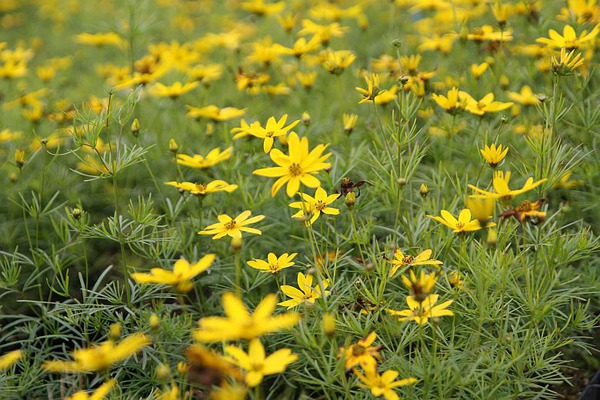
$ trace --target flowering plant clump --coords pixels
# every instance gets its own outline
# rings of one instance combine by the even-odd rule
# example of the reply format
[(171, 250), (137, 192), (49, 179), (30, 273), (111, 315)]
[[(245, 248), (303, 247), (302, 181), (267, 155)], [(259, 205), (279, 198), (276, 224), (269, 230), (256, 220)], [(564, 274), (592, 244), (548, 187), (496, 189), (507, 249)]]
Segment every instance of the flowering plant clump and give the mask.
[(114, 1), (107, 8), (94, 1), (0, 0), (0, 216), (0, 397), (10, 399), (158, 399), (162, 400), (371, 399), (583, 398), (585, 379), (596, 373), (600, 303), (597, 267), (600, 263), (600, 163), (595, 151), (598, 142), (600, 69), (600, 8), (597, 0), (537, 1), (412, 0), (208, 1), (170, 0)]

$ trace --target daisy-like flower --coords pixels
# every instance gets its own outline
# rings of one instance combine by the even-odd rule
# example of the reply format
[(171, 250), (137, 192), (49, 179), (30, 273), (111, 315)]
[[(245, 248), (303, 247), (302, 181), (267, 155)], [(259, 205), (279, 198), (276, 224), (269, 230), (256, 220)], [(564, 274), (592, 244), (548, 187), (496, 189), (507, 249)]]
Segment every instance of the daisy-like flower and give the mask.
[(471, 73), (475, 79), (477, 79), (481, 77), (487, 70), (489, 68), (489, 64), (486, 62), (484, 62), (480, 64), (472, 64), (471, 67)]
[(246, 384), (251, 387), (255, 387), (262, 382), (264, 376), (276, 374), (284, 372), (288, 365), (296, 361), (298, 358), (289, 348), (279, 349), (267, 357), (264, 348), (259, 339), (251, 339), (247, 353), (238, 347), (234, 346), (226, 346), (223, 351), (229, 356), (230, 362), (236, 365), (246, 372), (245, 379)]
[(473, 114), (477, 115), (482, 116), (486, 113), (490, 113), (497, 112), (504, 110), (511, 107), (515, 103), (511, 102), (502, 102), (494, 101), (494, 94), (490, 93), (486, 94), (481, 100), (476, 100), (470, 95), (466, 92), (460, 90), (459, 97), (467, 102), (466, 103), (465, 110)]
[(328, 44), (332, 37), (340, 37), (344, 35), (350, 29), (347, 27), (342, 27), (339, 23), (335, 22), (330, 24), (324, 25), (317, 24), (310, 20), (305, 19), (301, 22), (303, 27), (297, 34), (300, 36), (312, 35), (317, 38), (321, 44), (326, 45)]
[(398, 311), (389, 309), (387, 310), (390, 315), (399, 317), (399, 321), (411, 320), (415, 321), (417, 324), (422, 325), (426, 324), (430, 318), (435, 318), (443, 316), (454, 316), (453, 312), (447, 309), (454, 300), (449, 300), (443, 303), (436, 305), (440, 295), (435, 294), (431, 294), (419, 302), (414, 296), (407, 296), (406, 300), (409, 308), (405, 310)]
[(577, 49), (593, 41), (600, 31), (600, 25), (596, 25), (588, 34), (587, 30), (582, 31), (581, 35), (577, 38), (577, 33), (573, 27), (569, 25), (565, 25), (563, 28), (563, 34), (561, 35), (553, 29), (550, 29), (548, 33), (549, 38), (537, 38), (535, 42), (541, 43), (554, 48), (564, 48), (567, 50), (572, 50)]
[(467, 200), (467, 207), (471, 212), (472, 216), (477, 220), (482, 227), (486, 227), (490, 224), (490, 220), (493, 216), (494, 212), (495, 200), (496, 199), (487, 197), (483, 198), (475, 198), (471, 196)]
[(382, 346), (371, 346), (377, 337), (376, 332), (372, 332), (354, 344), (352, 344), (346, 348), (340, 347), (338, 354), (338, 358), (344, 358), (345, 361), (344, 366), (347, 371), (357, 366), (361, 366), (364, 370), (376, 368), (377, 360), (381, 360), (381, 355), (379, 351)]
[(291, 254), (285, 253), (278, 257), (273, 253), (269, 253), (267, 257), (267, 261), (256, 259), (246, 262), (251, 267), (260, 270), (264, 272), (269, 272), (273, 274), (276, 274), (283, 269), (293, 266), (295, 264), (292, 260), (296, 257), (297, 253), (293, 253)]
[(379, 84), (380, 82), (380, 78), (378, 74), (371, 73), (364, 76), (364, 78), (367, 84), (367, 90), (360, 87), (354, 88), (361, 94), (362, 98), (358, 103), (361, 104), (367, 102), (373, 102), (375, 98), (380, 92)]
[[(321, 285), (316, 284), (314, 288), (312, 287), (313, 281), (313, 275), (309, 274), (305, 275), (299, 271), (297, 278), (298, 288), (288, 285), (282, 285), (281, 288), (282, 292), (292, 299), (278, 303), (278, 305), (284, 306), (290, 309), (304, 303), (314, 304), (316, 300), (322, 297)], [(323, 289), (325, 289), (329, 286), (329, 280), (325, 279), (322, 283)], [(325, 290), (325, 295), (327, 295), (331, 292)]]
[(150, 273), (134, 273), (130, 275), (132, 279), (141, 284), (146, 284), (150, 283), (170, 285), (174, 287), (177, 292), (186, 293), (190, 291), (193, 287), (193, 278), (208, 269), (212, 264), (216, 258), (216, 254), (208, 254), (197, 262), (192, 264), (182, 258), (175, 262), (174, 266), (172, 271), (165, 270), (160, 268), (152, 268)]
[(542, 179), (538, 181), (534, 182), (533, 178), (529, 178), (521, 189), (511, 190), (509, 187), (509, 183), (511, 174), (509, 170), (506, 174), (502, 171), (497, 171), (494, 173), (493, 184), (494, 192), (485, 191), (469, 184), (468, 187), (481, 194), (471, 195), (474, 197), (489, 197), (501, 200), (501, 201), (506, 202), (510, 201), (513, 197), (531, 190), (538, 186), (548, 179)]
[(585, 60), (580, 53), (575, 54), (575, 50), (568, 52), (562, 47), (560, 54), (560, 58), (552, 57), (552, 69), (554, 73), (560, 76), (565, 76), (572, 75), (576, 69), (580, 68), (583, 64)]
[(463, 110), (467, 102), (459, 96), (460, 92), (458, 88), (454, 87), (449, 91), (448, 90), (447, 96), (435, 94), (432, 94), (432, 98), (435, 102), (447, 112), (453, 115), (462, 110)]
[(254, 136), (258, 138), (264, 139), (263, 146), (264, 153), (268, 153), (272, 149), (275, 137), (284, 136), (301, 121), (299, 119), (286, 126), (285, 125), (288, 115), (284, 114), (278, 122), (274, 117), (270, 117), (267, 122), (265, 127), (263, 128), (258, 121), (248, 125), (244, 126), (245, 121), (242, 121), (242, 127), (235, 129), (239, 129), (239, 133), (233, 137), (237, 139), (240, 137), (250, 135)]
[(15, 350), (5, 354), (0, 357), (0, 371), (3, 371), (7, 369), (14, 364), (21, 358), (23, 354), (21, 350)]
[(100, 47), (110, 45), (121, 47), (125, 44), (125, 40), (118, 35), (119, 34), (112, 32), (107, 33), (82, 33), (75, 36), (75, 41), (81, 44), (90, 45)]
[(529, 219), (534, 218), (538, 223), (543, 221), (546, 217), (547, 213), (539, 210), (546, 201), (543, 199), (535, 202), (524, 201), (519, 205), (513, 209), (505, 211), (501, 214), (501, 221), (512, 216), (516, 218), (519, 222), (523, 223)]
[(343, 128), (346, 133), (351, 133), (355, 127), (358, 121), (358, 115), (354, 114), (348, 114), (344, 113), (343, 116)]
[(166, 185), (174, 186), (182, 191), (187, 191), (195, 195), (202, 196), (211, 193), (224, 191), (229, 193), (237, 189), (239, 185), (233, 184), (229, 184), (222, 180), (214, 180), (205, 185), (204, 184), (188, 182), (181, 182), (181, 183), (174, 181), (165, 182)]
[(424, 300), (432, 291), (438, 279), (438, 275), (434, 272), (429, 274), (422, 270), (418, 278), (412, 269), (409, 272), (409, 278), (405, 275), (402, 276), (402, 280), (404, 285), (411, 291), (413, 298), (420, 302)]
[(503, 160), (507, 154), (509, 150), (507, 146), (504, 150), (502, 145), (498, 145), (492, 144), (491, 146), (485, 145), (484, 149), (480, 149), (480, 152), (485, 160), (491, 168), (496, 168)]
[(452, 214), (445, 210), (441, 210), (441, 217), (437, 216), (428, 215), (428, 217), (433, 219), (454, 230), (452, 232), (459, 234), (467, 232), (474, 231), (481, 229), (481, 225), (479, 223), (476, 219), (471, 220), (471, 213), (469, 209), (463, 209), (460, 213), (457, 220)]
[(273, 14), (279, 14), (286, 7), (284, 2), (269, 3), (265, 3), (264, 0), (252, 0), (250, 1), (245, 1), (240, 4), (240, 8), (258, 16), (263, 16)]
[(266, 217), (263, 215), (259, 215), (249, 218), (251, 214), (251, 210), (246, 210), (237, 216), (236, 218), (232, 218), (228, 215), (222, 214), (217, 217), (219, 222), (209, 225), (203, 230), (198, 232), (198, 234), (205, 235), (214, 235), (212, 239), (215, 240), (227, 236), (238, 239), (242, 237), (242, 232), (246, 232), (254, 234), (261, 235), (262, 233), (259, 229), (251, 228), (246, 226), (260, 221)]
[(325, 190), (320, 187), (316, 191), (314, 197), (304, 193), (299, 193), (303, 201), (294, 202), (289, 204), (290, 207), (300, 209), (300, 210), (291, 217), (302, 220), (308, 225), (312, 225), (320, 215), (322, 213), (330, 215), (339, 215), (339, 209), (328, 206), (332, 203), (341, 195), (337, 193), (328, 195)]
[(540, 101), (538, 98), (533, 92), (531, 88), (527, 85), (524, 85), (520, 92), (508, 92), (508, 98), (522, 105), (528, 106), (540, 104)]
[(274, 310), (277, 302), (277, 294), (270, 294), (263, 298), (251, 316), (240, 298), (229, 292), (223, 294), (222, 301), (226, 317), (204, 317), (199, 322), (199, 329), (196, 330), (193, 335), (196, 340), (204, 342), (218, 342), (243, 339), (250, 340), (265, 335), (265, 334), (289, 328), (297, 324), (301, 317), (295, 313), (288, 313), (272, 316)]
[(323, 60), (322, 64), (325, 69), (332, 74), (336, 75), (340, 75), (346, 69), (355, 61), (356, 55), (350, 51), (344, 50), (334, 51), (329, 49), (320, 54)]
[(211, 105), (203, 107), (194, 107), (186, 105), (188, 112), (186, 116), (189, 118), (198, 119), (209, 119), (213, 121), (218, 122), (230, 120), (238, 118), (244, 115), (247, 109), (241, 109), (230, 107), (220, 108), (214, 105)]
[(394, 253), (394, 260), (392, 260), (393, 267), (390, 271), (389, 277), (393, 277), (397, 271), (401, 268), (410, 267), (420, 265), (433, 265), (437, 267), (443, 263), (439, 260), (431, 259), (432, 251), (430, 248), (425, 250), (415, 257), (416, 256), (407, 255), (403, 253), (400, 249), (396, 249)]
[(286, 193), (290, 198), (299, 191), (301, 183), (310, 188), (316, 188), (320, 186), (320, 180), (313, 175), (324, 169), (329, 168), (332, 164), (324, 162), (331, 156), (331, 153), (323, 155), (327, 145), (319, 144), (313, 150), (309, 152), (309, 145), (308, 138), (304, 137), (301, 140), (296, 133), (292, 131), (288, 138), (288, 143), (289, 155), (286, 155), (278, 149), (273, 149), (269, 154), (271, 159), (279, 166), (255, 170), (253, 174), (261, 176), (278, 178), (272, 187), (271, 194), (273, 197), (287, 182)]
[(116, 383), (116, 379), (111, 379), (103, 384), (99, 387), (91, 394), (86, 391), (79, 391), (75, 393), (71, 396), (65, 398), (65, 400), (100, 400), (104, 399), (107, 394), (112, 390)]
[(205, 169), (213, 166), (217, 164), (230, 158), (232, 154), (233, 147), (229, 147), (221, 152), (221, 148), (216, 148), (212, 150), (204, 157), (200, 155), (196, 154), (192, 156), (181, 154), (177, 154), (177, 163), (181, 165), (193, 168)]
[(376, 397), (384, 396), (386, 400), (399, 400), (400, 398), (398, 394), (394, 391), (395, 388), (413, 384), (417, 382), (417, 378), (407, 378), (399, 380), (396, 380), (399, 374), (396, 370), (388, 370), (380, 375), (375, 368), (370, 368), (365, 370), (365, 375), (364, 375), (354, 368), (354, 373), (357, 375), (361, 382), (359, 386), (370, 390), (373, 396)]
[(140, 333), (136, 333), (122, 340), (117, 344), (112, 340), (105, 341), (99, 345), (86, 349), (75, 350), (72, 354), (75, 361), (46, 361), (42, 366), (46, 371), (51, 372), (72, 373), (70, 372), (93, 372), (105, 369), (116, 363), (126, 359), (151, 343), (150, 337)]
[(174, 99), (182, 95), (191, 91), (199, 85), (199, 82), (195, 81), (196, 82), (190, 82), (183, 84), (180, 82), (176, 82), (169, 86), (156, 82), (149, 90), (150, 95), (157, 97), (169, 97)]

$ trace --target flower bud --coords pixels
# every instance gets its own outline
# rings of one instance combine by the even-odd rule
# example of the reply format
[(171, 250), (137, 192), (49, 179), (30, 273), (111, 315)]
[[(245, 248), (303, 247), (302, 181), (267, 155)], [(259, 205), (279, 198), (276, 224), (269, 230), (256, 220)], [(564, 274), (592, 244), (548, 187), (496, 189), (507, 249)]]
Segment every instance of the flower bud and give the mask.
[(171, 378), (171, 372), (169, 367), (164, 364), (160, 363), (156, 368), (156, 378), (160, 381), (165, 381)]
[(322, 327), (323, 331), (327, 337), (332, 337), (335, 335), (336, 327), (336, 321), (335, 317), (331, 314), (326, 312), (323, 316), (322, 323)]
[(497, 229), (495, 228), (489, 228), (487, 234), (487, 242), (488, 246), (492, 248), (496, 245), (498, 240), (498, 236)]
[(398, 178), (397, 181), (397, 183), (401, 188), (405, 186), (408, 182), (406, 178)]
[(420, 191), (419, 192), (422, 197), (425, 198), (428, 196), (429, 192), (428, 186), (423, 183), (422, 183), (420, 187)]
[(236, 238), (237, 237), (233, 237), (231, 241), (231, 248), (236, 252), (242, 251), (241, 250), (243, 246), (243, 241), (242, 237)]
[(15, 162), (19, 168), (20, 169), (22, 168), (25, 162), (25, 151), (21, 149), (17, 149), (16, 151), (15, 149)]
[(169, 141), (169, 149), (171, 153), (176, 154), (178, 151), (180, 147), (179, 146), (173, 137)]
[(130, 129), (132, 134), (136, 137), (138, 136), (141, 126), (139, 120), (136, 118), (135, 118), (132, 123)]
[(119, 323), (115, 323), (110, 325), (109, 332), (109, 340), (115, 341), (118, 340), (121, 335), (121, 324)]
[(306, 126), (309, 126), (311, 122), (311, 118), (308, 112), (303, 112), (301, 119), (302, 123)]
[(149, 320), (149, 325), (150, 329), (154, 332), (156, 332), (159, 330), (160, 326), (160, 319), (158, 315), (154, 313), (152, 313)]
[(346, 194), (345, 199), (345, 204), (348, 209), (351, 210), (353, 209), (356, 202), (356, 195), (354, 192), (350, 192)]
[(79, 220), (81, 217), (84, 211), (79, 208), (76, 207), (71, 210), (71, 214), (72, 216), (75, 220)]

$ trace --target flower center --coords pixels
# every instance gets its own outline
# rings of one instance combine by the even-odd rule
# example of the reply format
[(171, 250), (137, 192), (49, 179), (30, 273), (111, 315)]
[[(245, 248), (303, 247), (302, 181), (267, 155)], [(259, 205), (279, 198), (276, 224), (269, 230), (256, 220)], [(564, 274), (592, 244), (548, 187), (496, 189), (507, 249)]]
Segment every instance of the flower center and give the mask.
[(296, 176), (301, 175), (302, 171), (300, 165), (296, 163), (292, 163), (289, 167), (289, 171), (292, 176)]
[(327, 205), (327, 204), (320, 200), (315, 204), (315, 209), (319, 211), (322, 211)]
[(224, 224), (224, 227), (228, 230), (230, 230), (235, 229), (236, 225), (236, 223), (235, 219)]
[(355, 345), (352, 349), (352, 355), (355, 356), (360, 356), (366, 353), (366, 348), (364, 347), (359, 345)]
[(407, 255), (409, 256), (405, 256), (402, 261), (403, 264), (411, 264), (414, 260), (414, 256), (413, 256)]
[(273, 136), (275, 132), (273, 131), (268, 131), (265, 136), (269, 138), (273, 137)]

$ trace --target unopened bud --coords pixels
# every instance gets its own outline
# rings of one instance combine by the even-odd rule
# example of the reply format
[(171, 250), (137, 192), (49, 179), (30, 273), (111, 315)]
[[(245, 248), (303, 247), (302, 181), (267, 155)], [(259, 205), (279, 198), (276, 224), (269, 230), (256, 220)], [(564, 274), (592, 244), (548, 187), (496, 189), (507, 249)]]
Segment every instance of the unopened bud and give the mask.
[(176, 154), (178, 151), (180, 147), (179, 146), (173, 137), (169, 141), (169, 151), (174, 154)]
[(136, 118), (135, 118), (132, 123), (130, 129), (132, 134), (136, 137), (138, 136), (141, 126), (139, 120)]
[(398, 178), (397, 180), (397, 184), (401, 187), (403, 187), (408, 183), (407, 179), (403, 178)]
[(16, 151), (15, 149), (15, 162), (19, 168), (20, 169), (22, 168), (25, 162), (25, 151), (21, 149), (17, 149)]
[(420, 191), (419, 192), (422, 197), (425, 198), (428, 196), (429, 192), (428, 186), (423, 183), (422, 183), (420, 187)]
[(308, 112), (303, 112), (301, 119), (303, 124), (306, 126), (309, 126), (311, 122), (311, 118)]
[(335, 318), (332, 314), (328, 313), (323, 314), (322, 324), (323, 332), (324, 332), (326, 336), (331, 337), (335, 335), (336, 326), (336, 322)]
[(80, 219), (84, 211), (79, 208), (73, 208), (71, 211), (71, 213), (72, 217), (76, 220)]
[(233, 237), (231, 241), (231, 249), (237, 252), (241, 250), (243, 246), (243, 241), (242, 237)]
[(159, 330), (160, 326), (160, 319), (158, 315), (154, 313), (152, 313), (149, 320), (149, 326), (151, 330), (155, 332)]
[(498, 238), (498, 236), (497, 229), (493, 228), (489, 228), (487, 234), (487, 242), (488, 246), (493, 248), (497, 244)]
[(538, 100), (542, 103), (543, 103), (547, 100), (547, 96), (543, 94), (539, 94), (536, 96)]
[(156, 368), (156, 378), (160, 381), (166, 381), (171, 378), (171, 372), (169, 367), (164, 364), (160, 363)]
[(356, 195), (354, 192), (350, 192), (346, 194), (345, 199), (345, 204), (348, 209), (351, 210), (353, 209), (356, 202)]
[(392, 41), (392, 45), (396, 48), (401, 48), (402, 45), (402, 41), (399, 39), (395, 39)]
[(115, 323), (110, 325), (109, 332), (109, 339), (113, 341), (114, 341), (118, 340), (121, 335), (121, 324), (119, 323)]

